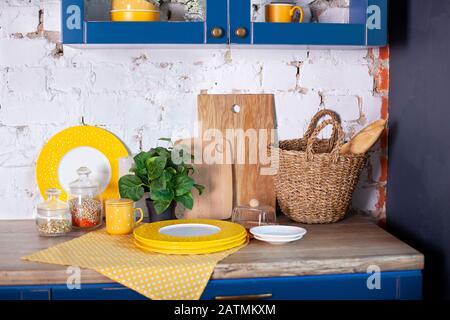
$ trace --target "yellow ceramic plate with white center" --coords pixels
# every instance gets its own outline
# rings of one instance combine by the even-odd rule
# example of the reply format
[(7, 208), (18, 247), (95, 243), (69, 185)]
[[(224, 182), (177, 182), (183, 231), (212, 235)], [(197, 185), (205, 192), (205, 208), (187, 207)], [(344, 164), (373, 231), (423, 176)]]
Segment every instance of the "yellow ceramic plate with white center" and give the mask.
[(240, 236), (236, 238), (230, 238), (229, 240), (218, 242), (212, 242), (190, 243), (186, 242), (181, 244), (177, 243), (167, 242), (160, 242), (142, 241), (135, 237), (135, 242), (136, 242), (144, 246), (162, 249), (175, 250), (181, 250), (185, 249), (190, 250), (204, 249), (209, 248), (221, 246), (226, 246), (237, 242), (241, 242), (248, 238), (248, 234), (246, 232)]
[(137, 240), (133, 241), (138, 248), (148, 251), (157, 253), (170, 254), (186, 255), (197, 254), (205, 254), (223, 251), (231, 249), (248, 243), (248, 237), (243, 238), (243, 239), (229, 243), (225, 245), (221, 245), (210, 247), (201, 248), (193, 249), (189, 248), (189, 249), (184, 248), (182, 249), (169, 249), (157, 247), (154, 247), (143, 244)]
[(124, 144), (114, 135), (108, 131), (97, 127), (84, 125), (68, 128), (58, 133), (51, 138), (43, 148), (37, 160), (36, 173), (37, 182), (42, 197), (48, 188), (57, 188), (62, 191), (61, 199), (67, 200), (67, 193), (69, 190), (69, 184), (78, 178), (77, 169), (81, 167), (87, 167), (92, 171), (90, 178), (99, 182), (103, 199), (114, 198), (119, 198), (118, 182), (119, 178), (118, 158), (122, 157), (126, 157), (130, 154)]
[(183, 219), (179, 220), (171, 220), (152, 223), (141, 225), (134, 230), (134, 235), (135, 239), (142, 243), (148, 244), (154, 246), (161, 245), (166, 246), (171, 244), (178, 247), (200, 248), (203, 246), (219, 245), (231, 241), (241, 239), (247, 233), (244, 227), (235, 223), (217, 220), (205, 219)]

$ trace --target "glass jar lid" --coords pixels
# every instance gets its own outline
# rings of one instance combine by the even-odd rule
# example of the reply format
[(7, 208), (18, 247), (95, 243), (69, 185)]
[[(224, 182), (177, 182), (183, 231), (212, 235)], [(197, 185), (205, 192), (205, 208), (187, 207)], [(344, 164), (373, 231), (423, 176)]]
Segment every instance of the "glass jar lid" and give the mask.
[(46, 196), (47, 200), (37, 205), (37, 210), (39, 214), (44, 215), (54, 215), (63, 214), (69, 211), (69, 207), (67, 203), (59, 200), (59, 198), (61, 191), (55, 188), (51, 188), (46, 191)]
[(271, 212), (275, 210), (271, 207), (266, 205), (260, 205), (259, 201), (256, 199), (251, 199), (249, 203), (249, 205), (241, 205), (236, 207), (235, 210), (237, 209), (238, 211), (239, 209), (257, 212)]
[(89, 178), (91, 171), (88, 167), (80, 167), (77, 171), (78, 175), (78, 179), (74, 181), (69, 184), (70, 193), (74, 195), (96, 195), (99, 191), (99, 186), (98, 182)]

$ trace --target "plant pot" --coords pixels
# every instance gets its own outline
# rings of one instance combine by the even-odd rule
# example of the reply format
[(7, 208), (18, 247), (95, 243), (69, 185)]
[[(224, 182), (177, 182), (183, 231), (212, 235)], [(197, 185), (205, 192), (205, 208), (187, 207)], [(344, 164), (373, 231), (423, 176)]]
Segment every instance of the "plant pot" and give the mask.
[(147, 209), (148, 207), (149, 222), (153, 222), (176, 219), (175, 212), (176, 204), (177, 204), (174, 200), (170, 205), (165, 211), (160, 214), (157, 214), (153, 204), (153, 201), (147, 197), (146, 201)]

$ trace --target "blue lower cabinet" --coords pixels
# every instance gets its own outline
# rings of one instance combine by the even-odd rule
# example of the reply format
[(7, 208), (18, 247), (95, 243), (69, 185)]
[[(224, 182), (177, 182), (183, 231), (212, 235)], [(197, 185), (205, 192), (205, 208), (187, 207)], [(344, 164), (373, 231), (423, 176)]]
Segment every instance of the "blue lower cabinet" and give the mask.
[[(422, 274), (420, 270), (414, 271), (386, 272), (378, 274), (352, 274), (288, 277), (210, 280), (201, 298), (203, 300), (269, 299), (278, 300), (417, 300), (422, 298)], [(69, 289), (64, 285), (13, 287), (0, 287), (0, 300), (128, 300), (141, 300), (146, 298), (138, 293), (119, 284), (114, 283), (110, 284), (92, 284), (82, 285), (80, 289)]]
[(80, 289), (69, 289), (65, 286), (57, 287), (52, 290), (52, 299), (55, 300), (146, 300), (146, 297), (130, 289), (119, 284), (113, 283), (115, 284), (102, 284), (82, 285)]
[(225, 280), (211, 280), (205, 290), (202, 299), (262, 299), (285, 300), (380, 300), (421, 299), (421, 271), (406, 271), (404, 272), (387, 272), (379, 274), (379, 279), (376, 275), (366, 274), (350, 274), (294, 277), (264, 278)]
[(51, 296), (52, 290), (50, 286), (40, 287), (42, 286), (22, 286), (20, 287), (0, 287), (0, 300), (51, 300)]

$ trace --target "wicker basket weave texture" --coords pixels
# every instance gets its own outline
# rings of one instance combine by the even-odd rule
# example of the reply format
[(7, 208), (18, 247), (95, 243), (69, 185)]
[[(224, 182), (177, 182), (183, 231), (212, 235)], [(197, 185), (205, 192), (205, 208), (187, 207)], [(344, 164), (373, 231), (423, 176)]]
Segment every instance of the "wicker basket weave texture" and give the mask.
[[(339, 117), (334, 111), (325, 109), (318, 112), (312, 119), (309, 127), (302, 139), (280, 141), (278, 150), (271, 148), (271, 152), (279, 152), (278, 172), (274, 179), (276, 196), (282, 212), (295, 221), (308, 224), (329, 223), (336, 222), (344, 218), (350, 204), (353, 192), (356, 186), (361, 172), (367, 160), (367, 154), (357, 154), (341, 155), (339, 150), (344, 141), (344, 135)], [(317, 139), (318, 134), (329, 125), (333, 125), (333, 131), (330, 139)], [(319, 121), (327, 115), (331, 118), (318, 125)]]

